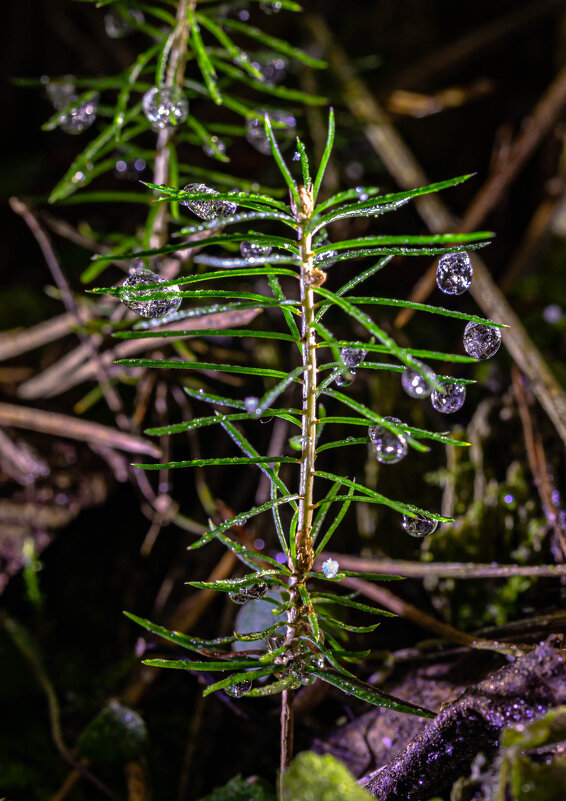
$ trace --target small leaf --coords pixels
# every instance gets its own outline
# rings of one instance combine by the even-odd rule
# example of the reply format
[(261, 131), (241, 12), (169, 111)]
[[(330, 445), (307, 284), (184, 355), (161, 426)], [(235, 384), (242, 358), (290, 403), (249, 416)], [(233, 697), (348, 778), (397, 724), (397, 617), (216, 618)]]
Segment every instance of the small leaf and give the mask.
[(143, 664), (149, 666), (193, 671), (232, 671), (245, 669), (249, 667), (258, 666), (258, 659), (245, 659), (241, 656), (238, 661), (212, 661), (196, 662), (184, 660), (151, 659), (143, 660)]
[(399, 712), (417, 715), (427, 718), (432, 718), (436, 715), (429, 710), (394, 697), (379, 690), (372, 685), (357, 679), (346, 677), (332, 670), (313, 667), (309, 671), (319, 678), (345, 692), (371, 704), (387, 708)]
[[(278, 669), (280, 669), (280, 666), (274, 665), (270, 665), (254, 670), (250, 670), (243, 672), (234, 674), (231, 676), (206, 687), (203, 692), (203, 698), (212, 693), (235, 685), (245, 681), (251, 681), (271, 674)], [(245, 693), (242, 695), (246, 696), (250, 693)]]
[(329, 113), (327, 138), (325, 147), (317, 173), (313, 188), (313, 199), (316, 200), (333, 147), (335, 135), (335, 117), (333, 108), (330, 108)]

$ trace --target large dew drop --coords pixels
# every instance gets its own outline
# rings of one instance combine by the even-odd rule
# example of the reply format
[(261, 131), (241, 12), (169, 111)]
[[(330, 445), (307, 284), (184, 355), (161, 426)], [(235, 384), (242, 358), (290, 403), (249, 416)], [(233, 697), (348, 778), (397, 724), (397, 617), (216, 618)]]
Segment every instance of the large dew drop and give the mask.
[(450, 382), (442, 385), (441, 389), (434, 389), (431, 398), (432, 405), (436, 411), (447, 414), (456, 412), (461, 408), (464, 403), (466, 395), (466, 391), (465, 386)]
[[(196, 215), (202, 219), (207, 220), (233, 215), (237, 210), (237, 204), (228, 201), (211, 199), (210, 201), (200, 200), (181, 200), (180, 204), (187, 207)], [(183, 189), (184, 192), (193, 193), (200, 193), (214, 196), (220, 193), (218, 191), (204, 184), (194, 183), (186, 185)]]
[(46, 92), (49, 99), (57, 110), (61, 110), (73, 102), (77, 97), (75, 87), (74, 78), (71, 74), (60, 78), (50, 79), (46, 79)]
[[(383, 464), (394, 464), (399, 462), (407, 455), (408, 449), (407, 441), (405, 437), (394, 433), (381, 425), (370, 426), (368, 432), (371, 440), (373, 443), (376, 457), (379, 462)], [(401, 424), (399, 419), (392, 417), (385, 417), (383, 419), (396, 425)]]
[(436, 280), (438, 288), (446, 294), (455, 295), (459, 295), (466, 291), (471, 285), (473, 273), (473, 268), (469, 257), (466, 252), (457, 252), (442, 255), (438, 262), (436, 274)]
[(154, 129), (158, 130), (178, 126), (187, 119), (189, 104), (181, 89), (174, 87), (153, 87), (144, 94), (142, 101), (144, 113)]
[(93, 97), (78, 104), (65, 113), (61, 114), (59, 118), (59, 127), (66, 133), (73, 135), (77, 135), (88, 129), (95, 121), (98, 108), (99, 96), (97, 92)]
[(366, 351), (360, 348), (348, 347), (344, 347), (341, 351), (341, 359), (346, 366), (350, 368), (356, 368), (361, 364), (365, 357)]
[(225, 688), (225, 692), (230, 696), (234, 698), (239, 698), (245, 693), (252, 689), (252, 683), (250, 680), (246, 680), (230, 686)]
[(268, 256), (272, 251), (272, 247), (268, 245), (263, 245), (247, 241), (242, 241), (240, 244), (240, 253), (245, 258)]
[(322, 571), (327, 578), (334, 578), (338, 574), (339, 570), (339, 561), (332, 559), (328, 559), (323, 562), (322, 567)]
[(343, 387), (347, 387), (351, 385), (355, 380), (356, 374), (355, 370), (351, 370), (343, 373), (342, 372), (338, 372), (334, 380), (336, 386)]
[(433, 372), (423, 368), (423, 372), (427, 377), (419, 372), (407, 367), (403, 371), (401, 380), (402, 386), (405, 391), (411, 398), (418, 399), (425, 398), (431, 395), (432, 389), (431, 380), (435, 380)]
[(268, 588), (266, 584), (255, 584), (237, 591), (228, 593), (230, 598), (234, 603), (241, 605), (248, 603), (246, 602), (257, 600), (264, 596)]
[(474, 358), (482, 360), (491, 358), (499, 349), (501, 343), (502, 337), (500, 329), (471, 321), (466, 326), (464, 333), (463, 340), (464, 347), (467, 353)]
[[(156, 288), (145, 290), (138, 290), (130, 292), (124, 292), (121, 297), (122, 302), (131, 310), (142, 317), (151, 318), (157, 318), (162, 317), (178, 310), (182, 299), (177, 297), (156, 299), (144, 301), (140, 299), (140, 295), (147, 295), (161, 290)], [(165, 279), (144, 267), (142, 260), (136, 260), (132, 265), (129, 277), (123, 282), (122, 287), (134, 287), (139, 284), (148, 284), (163, 283)], [(163, 292), (171, 293), (180, 292), (179, 286), (172, 286), (164, 287)]]
[[(272, 122), (274, 135), (280, 148), (284, 148), (288, 146), (295, 137), (296, 127), (296, 120), (294, 116), (288, 112), (281, 110), (276, 110), (268, 111), (264, 109), (257, 109), (246, 121), (246, 127), (247, 131), (246, 138), (251, 145), (262, 154), (267, 155), (271, 154), (271, 147), (265, 131), (264, 117), (267, 114)], [(273, 125), (274, 122), (280, 125)]]
[(415, 517), (404, 515), (402, 521), (403, 529), (410, 535), (417, 538), (422, 538), (434, 532), (438, 526), (438, 522), (420, 514)]

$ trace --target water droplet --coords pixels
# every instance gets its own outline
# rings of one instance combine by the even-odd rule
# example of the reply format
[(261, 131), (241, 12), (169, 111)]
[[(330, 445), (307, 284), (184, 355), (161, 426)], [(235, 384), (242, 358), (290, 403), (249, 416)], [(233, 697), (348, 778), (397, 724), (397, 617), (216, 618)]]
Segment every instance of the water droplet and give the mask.
[(222, 154), (226, 154), (226, 145), (223, 140), (222, 140), (216, 136), (212, 136), (210, 143), (203, 144), (203, 150), (206, 155), (210, 157), (215, 157), (217, 153)]
[(552, 324), (556, 324), (562, 321), (564, 314), (563, 310), (558, 304), (550, 304), (543, 309), (543, 318), (547, 323)]
[(365, 201), (369, 199), (369, 195), (367, 193), (363, 188), (358, 186), (356, 189), (357, 194), (360, 201)]
[(252, 689), (252, 683), (250, 680), (246, 680), (224, 688), (226, 693), (230, 696), (234, 698), (239, 698), (245, 693)]
[(263, 597), (268, 588), (266, 584), (256, 584), (243, 588), (238, 591), (230, 592), (229, 597), (233, 602), (239, 605), (242, 605), (248, 602), (257, 600)]
[(257, 412), (258, 408), (259, 400), (258, 398), (253, 396), (245, 397), (244, 404), (246, 411), (250, 413)]
[[(180, 204), (189, 208), (195, 214), (199, 217), (206, 220), (229, 216), (235, 213), (237, 209), (237, 204), (228, 201), (218, 200), (204, 201), (206, 200), (181, 200)], [(218, 195), (218, 191), (204, 184), (192, 183), (185, 186), (183, 191), (190, 193), (201, 193), (209, 195)]]
[(131, 8), (125, 9), (126, 18), (117, 12), (111, 11), (105, 15), (104, 20), (105, 31), (108, 37), (114, 39), (121, 39), (133, 32), (134, 28), (127, 18), (134, 22), (142, 24), (146, 21), (142, 10)]
[(471, 321), (466, 326), (464, 331), (463, 342), (466, 352), (471, 356), (477, 359), (483, 360), (491, 358), (499, 349), (502, 339), (501, 330), (496, 328), (479, 323)]
[[(432, 386), (429, 380), (414, 369), (406, 367), (403, 372), (401, 380), (403, 389), (412, 398), (418, 399), (429, 397), (432, 391)], [(426, 368), (424, 370), (430, 379), (434, 380), (434, 373)]]
[(299, 162), (301, 158), (300, 154), (298, 151), (294, 151), (296, 152), (293, 154), (292, 160), (296, 162)]
[(179, 125), (187, 119), (189, 104), (181, 88), (153, 87), (144, 94), (142, 101), (144, 113), (154, 129), (158, 130)]
[(457, 252), (445, 254), (439, 259), (436, 274), (436, 281), (439, 289), (446, 294), (455, 295), (459, 295), (466, 291), (471, 285), (473, 273), (473, 268), (469, 257), (466, 252)]
[(268, 15), (276, 14), (280, 12), (282, 8), (282, 3), (278, 0), (263, 0), (263, 2), (260, 2), (260, 7), (263, 12)]
[[(319, 267), (326, 269), (334, 265), (336, 262), (338, 255), (338, 251), (330, 250), (324, 253), (315, 255), (315, 264)], [(313, 246), (316, 248), (325, 247), (331, 244), (327, 233), (326, 229), (322, 229), (315, 237), (313, 241)]]
[[(121, 298), (122, 302), (131, 310), (143, 317), (150, 318), (156, 318), (161, 317), (177, 310), (181, 304), (181, 298), (164, 298), (145, 301), (138, 299), (142, 294), (150, 294), (159, 290), (155, 288), (146, 290), (137, 290), (131, 293), (124, 293)], [(145, 268), (141, 260), (135, 260), (132, 264), (128, 278), (123, 282), (122, 287), (134, 287), (138, 284), (147, 284), (160, 283), (166, 281), (161, 276)], [(178, 286), (164, 287), (163, 291), (172, 293), (181, 291)]]
[(73, 135), (77, 135), (88, 129), (95, 122), (98, 106), (99, 96), (96, 92), (91, 98), (80, 103), (72, 108), (67, 112), (60, 115), (58, 125), (66, 133)]
[(286, 59), (281, 56), (269, 57), (261, 57), (254, 54), (255, 59), (252, 63), (255, 68), (260, 71), (267, 83), (272, 84), (278, 84), (282, 82), (286, 76), (287, 63)]
[(141, 173), (146, 169), (146, 163), (144, 159), (140, 158), (130, 161), (121, 158), (116, 161), (114, 172), (114, 174), (119, 180), (138, 181)]
[(348, 387), (354, 382), (356, 374), (352, 369), (347, 373), (338, 373), (334, 380), (336, 386), (343, 387)]
[(272, 247), (268, 245), (264, 245), (248, 241), (242, 241), (240, 244), (240, 249), (241, 255), (245, 258), (249, 258), (267, 256), (272, 252)]
[(353, 182), (361, 179), (364, 173), (364, 168), (362, 164), (358, 161), (351, 161), (346, 165), (345, 170), (346, 177)]
[(246, 139), (256, 150), (265, 155), (271, 155), (271, 147), (265, 132), (264, 117), (267, 113), (271, 121), (283, 125), (284, 127), (274, 125), (273, 128), (274, 135), (281, 149), (287, 147), (295, 137), (296, 123), (295, 117), (287, 111), (279, 110), (272, 110), (258, 109), (253, 112), (253, 115), (247, 118), (246, 125), (247, 132)]
[(76, 99), (76, 95), (74, 78), (71, 74), (60, 78), (52, 79), (47, 79), (46, 88), (46, 92), (55, 109), (59, 110), (66, 107)]
[(344, 347), (341, 351), (341, 359), (347, 367), (354, 368), (358, 367), (364, 359), (366, 354), (366, 351), (360, 348), (348, 347)]
[[(408, 445), (405, 437), (394, 433), (381, 425), (370, 426), (368, 431), (370, 439), (373, 443), (376, 457), (379, 462), (383, 464), (395, 464), (402, 460), (407, 454), (408, 450)], [(396, 425), (402, 423), (399, 419), (392, 417), (382, 418)]]
[(466, 395), (466, 391), (465, 386), (450, 382), (443, 384), (441, 389), (433, 389), (431, 397), (432, 406), (438, 412), (447, 414), (456, 412), (461, 408), (464, 403)]
[(322, 571), (327, 578), (333, 578), (338, 574), (339, 570), (339, 562), (333, 559), (328, 559), (323, 562), (322, 567)]
[(438, 522), (420, 514), (415, 517), (404, 515), (402, 521), (402, 525), (405, 531), (410, 535), (417, 538), (424, 537), (434, 532), (438, 526)]

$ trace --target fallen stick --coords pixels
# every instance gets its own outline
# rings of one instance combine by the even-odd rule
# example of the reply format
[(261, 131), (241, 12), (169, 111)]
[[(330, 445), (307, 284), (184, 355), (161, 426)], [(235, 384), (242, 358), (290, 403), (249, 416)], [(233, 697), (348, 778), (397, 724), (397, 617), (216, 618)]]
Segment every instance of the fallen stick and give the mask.
[(140, 437), (111, 427), (58, 413), (50, 412), (39, 409), (8, 404), (0, 402), (0, 426), (7, 426), (32, 430), (71, 439), (90, 442), (129, 452), (144, 454), (157, 458), (161, 457), (161, 450), (154, 444)]

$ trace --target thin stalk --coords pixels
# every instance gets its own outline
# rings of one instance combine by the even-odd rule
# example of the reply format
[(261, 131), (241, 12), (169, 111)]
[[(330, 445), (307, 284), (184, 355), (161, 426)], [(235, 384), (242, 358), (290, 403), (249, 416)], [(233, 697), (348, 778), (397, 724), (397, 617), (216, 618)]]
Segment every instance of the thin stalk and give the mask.
[[(190, 30), (189, 13), (195, 10), (197, 0), (179, 0), (176, 17), (176, 27), (170, 54), (164, 86), (168, 88), (177, 87), (181, 88), (183, 84), (187, 51), (187, 46)], [(168, 184), (170, 175), (170, 153), (169, 146), (174, 134), (174, 128), (166, 127), (159, 132), (157, 139), (153, 182), (159, 185)], [(161, 204), (151, 226), (150, 248), (160, 248), (167, 242), (168, 234), (167, 220), (168, 204)]]
[[(312, 215), (314, 205), (312, 187), (301, 186), (297, 189), (302, 204), (295, 208), (295, 218), (298, 223), (299, 252), (301, 261), (300, 282), (300, 297), (302, 317), (301, 339), (302, 377), (302, 447), (300, 465), (298, 517), (295, 538), (295, 548), (290, 550), (289, 565), (292, 572), (288, 587), (291, 604), (288, 614), (288, 628), (286, 638), (287, 652), (292, 659), (297, 638), (304, 632), (311, 632), (302, 602), (300, 590), (314, 562), (315, 556), (312, 537), (316, 448), (317, 370), (317, 349), (316, 332), (313, 326), (315, 319), (315, 300), (313, 288), (319, 281), (320, 275), (314, 264), (312, 249), (312, 235), (309, 231), (308, 221)], [(284, 691), (282, 695), (281, 730), (280, 797), (283, 797), (284, 773), (292, 757), (293, 739), (293, 726), (292, 691)]]

